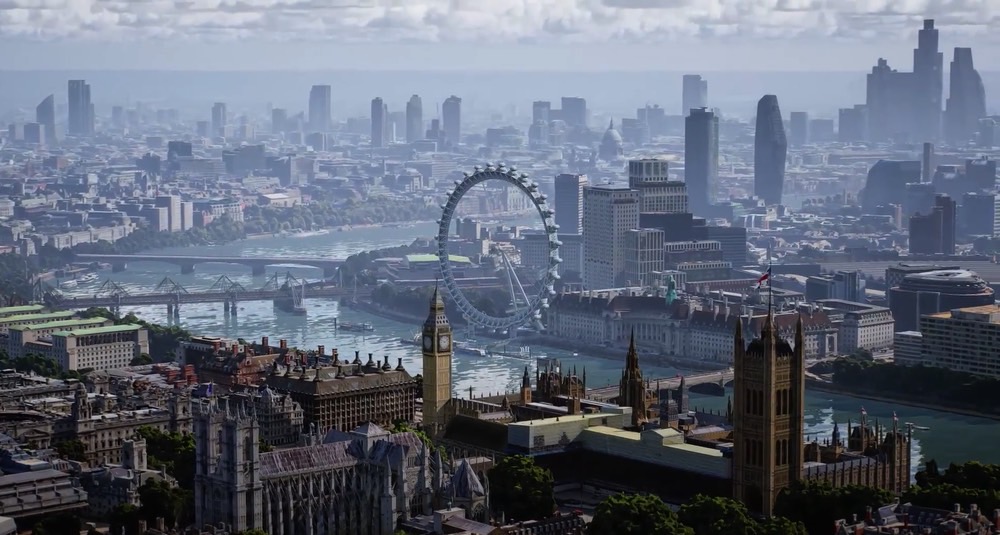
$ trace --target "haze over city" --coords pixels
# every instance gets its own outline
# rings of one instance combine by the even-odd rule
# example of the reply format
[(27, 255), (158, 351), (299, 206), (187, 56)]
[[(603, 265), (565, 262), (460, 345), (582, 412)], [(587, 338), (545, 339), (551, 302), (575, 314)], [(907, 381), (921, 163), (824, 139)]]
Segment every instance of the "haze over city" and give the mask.
[(829, 535), (1000, 535), (1000, 300), (1000, 0), (0, 0), (0, 535)]

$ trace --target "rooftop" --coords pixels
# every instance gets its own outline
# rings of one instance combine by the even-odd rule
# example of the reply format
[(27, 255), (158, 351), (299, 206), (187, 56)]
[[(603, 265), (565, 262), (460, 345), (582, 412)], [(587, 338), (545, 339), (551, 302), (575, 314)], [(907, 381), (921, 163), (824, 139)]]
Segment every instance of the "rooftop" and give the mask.
[(0, 322), (5, 323), (30, 322), (35, 322), (42, 323), (55, 320), (72, 318), (76, 313), (73, 311), (60, 311), (56, 312), (52, 312), (33, 314), (21, 314), (0, 318)]
[(29, 312), (36, 312), (44, 310), (44, 305), (38, 304), (34, 304), (30, 305), (26, 305), (5, 307), (0, 307), (0, 315), (5, 316), (28, 313)]
[[(431, 254), (411, 254), (405, 256), (407, 262), (412, 263), (423, 263), (438, 262), (439, 259), (437, 255)], [(466, 256), (456, 255), (449, 255), (449, 261), (453, 263), (461, 263), (470, 264), (472, 263), (470, 258)]]
[(136, 331), (145, 328), (137, 324), (127, 324), (125, 325), (115, 325), (80, 329), (64, 331), (59, 331), (52, 333), (52, 336), (58, 336), (62, 337), (73, 336), (81, 336)]
[(22, 331), (33, 330), (39, 330), (59, 328), (68, 328), (68, 330), (73, 330), (73, 327), (80, 327), (90, 325), (94, 325), (108, 321), (106, 318), (91, 318), (87, 319), (75, 319), (54, 321), (43, 323), (9, 327), (12, 330), (18, 330)]

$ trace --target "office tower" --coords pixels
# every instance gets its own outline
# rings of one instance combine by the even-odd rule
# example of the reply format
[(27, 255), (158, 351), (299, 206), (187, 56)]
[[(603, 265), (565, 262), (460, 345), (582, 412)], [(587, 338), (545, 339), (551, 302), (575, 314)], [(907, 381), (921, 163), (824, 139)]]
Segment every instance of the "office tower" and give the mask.
[(941, 131), (943, 81), (943, 53), (939, 52), (939, 32), (934, 27), (934, 19), (928, 19), (923, 21), (923, 28), (918, 33), (918, 46), (913, 52), (913, 71), (914, 87), (912, 88), (916, 105), (914, 109), (915, 127), (915, 134), (920, 141), (935, 141), (940, 137)]
[(1000, 194), (994, 193), (964, 193), (960, 213), (962, 234), (966, 236), (983, 236), (994, 237), (1000, 235)]
[(589, 113), (586, 100), (580, 97), (561, 97), (561, 119), (570, 127), (588, 127)]
[(665, 256), (665, 233), (663, 229), (640, 228), (628, 231), (625, 235), (625, 285), (648, 287), (653, 286), (656, 275), (664, 270)]
[(719, 118), (712, 112), (703, 107), (690, 110), (690, 114), (685, 119), (685, 181), (689, 198), (690, 210), (697, 215), (706, 215), (716, 201), (719, 154)]
[(54, 95), (50, 94), (39, 103), (36, 108), (36, 123), (41, 124), (44, 141), (39, 143), (53, 144), (57, 141), (56, 122), (56, 115), (54, 99)]
[(91, 86), (84, 80), (69, 80), (68, 85), (68, 125), (67, 134), (75, 136), (91, 136), (94, 132), (94, 108), (91, 99)]
[(181, 204), (181, 197), (174, 195), (161, 195), (156, 197), (155, 202), (156, 207), (165, 209), (167, 216), (167, 226), (169, 232), (180, 232), (182, 229)]
[(447, 143), (453, 146), (458, 146), (461, 141), (461, 110), (462, 98), (452, 95), (443, 102), (442, 109), (442, 127)]
[(755, 164), (754, 179), (754, 192), (756, 196), (764, 200), (767, 205), (780, 205), (782, 198), (786, 159), (787, 155), (787, 141), (778, 101), (776, 95), (765, 95), (758, 103), (756, 120), (754, 160)]
[(864, 212), (870, 214), (876, 213), (876, 207), (894, 204), (902, 204), (907, 184), (921, 182), (921, 162), (914, 160), (903, 161), (891, 160), (879, 160), (869, 170), (864, 188), (861, 193), (861, 202)]
[(933, 159), (934, 157), (934, 145), (930, 142), (925, 142), (922, 149), (921, 172), (921, 182), (926, 183), (930, 183), (932, 178), (932, 174), (934, 167)]
[(196, 121), (196, 133), (198, 136), (203, 138), (211, 136), (210, 129), (211, 125), (209, 121)]
[(283, 108), (273, 108), (271, 112), (271, 130), (272, 134), (279, 134), (285, 131), (285, 129), (288, 123), (288, 117), (287, 110)]
[(547, 124), (551, 121), (551, 102), (547, 101), (535, 101), (532, 105), (532, 124), (544, 123)]
[(789, 126), (789, 144), (793, 147), (801, 148), (809, 143), (809, 117), (807, 112), (791, 112)]
[(688, 200), (686, 184), (679, 181), (671, 181), (668, 175), (669, 165), (667, 160), (647, 159), (629, 161), (628, 166), (629, 187), (640, 194), (640, 213), (688, 213)]
[(997, 141), (1000, 136), (998, 133), (997, 122), (992, 118), (984, 118), (979, 121), (979, 126), (977, 138), (977, 148), (991, 148), (997, 145)]
[(555, 223), (559, 226), (558, 235), (580, 234), (582, 230), (583, 204), (584, 190), (589, 184), (588, 177), (583, 174), (560, 174), (554, 178), (554, 190), (555, 198), (554, 202), (555, 218)]
[(586, 187), (584, 191), (583, 214), (583, 284), (586, 289), (594, 290), (612, 288), (625, 284), (625, 236), (631, 230), (639, 227), (639, 193), (623, 185), (606, 184)]
[(707, 108), (708, 104), (708, 89), (707, 80), (702, 79), (701, 75), (690, 74), (683, 76), (682, 83), (682, 116), (686, 117), (695, 109)]
[(315, 132), (328, 132), (330, 128), (331, 114), (331, 105), (332, 93), (330, 85), (313, 85), (310, 91), (308, 111), (308, 119), (311, 130)]
[(957, 215), (955, 201), (946, 195), (937, 195), (933, 209), (927, 215), (919, 214), (914, 215), (910, 218), (909, 225), (910, 240), (909, 249), (911, 254), (937, 254), (954, 255), (955, 251)]
[(227, 110), (226, 103), (218, 102), (212, 106), (212, 115), (211, 126), (212, 130), (211, 135), (216, 136), (224, 136), (224, 130), (228, 123)]
[(732, 467), (733, 497), (755, 512), (770, 516), (779, 493), (802, 477), (804, 460), (805, 339), (801, 314), (796, 323), (794, 341), (779, 338), (773, 315), (769, 312), (764, 321), (759, 338), (745, 343), (742, 320), (735, 321), (734, 352), (734, 384), (732, 414), (734, 442)]
[(868, 113), (868, 131), (869, 141), (884, 142), (891, 140), (906, 142), (915, 135), (914, 111), (918, 101), (913, 85), (915, 79), (913, 73), (900, 72), (890, 67), (885, 59), (880, 58), (877, 64), (867, 76), (866, 93), (866, 105)]
[(381, 97), (377, 97), (371, 101), (371, 130), (370, 135), (372, 148), (383, 148), (387, 146), (389, 142), (389, 129), (390, 125), (388, 108)]
[(841, 142), (846, 143), (866, 141), (867, 139), (868, 118), (867, 105), (856, 105), (851, 108), (843, 108), (839, 110), (838, 119), (839, 125), (837, 139)]
[(422, 101), (419, 95), (413, 95), (406, 104), (406, 142), (411, 143), (424, 139), (425, 129), (424, 129), (422, 109)]
[(40, 123), (35, 122), (33, 123), (25, 123), (23, 126), (23, 138), (25, 142), (31, 144), (44, 145), (46, 142), (44, 128)]
[(945, 111), (945, 138), (951, 146), (965, 146), (975, 138), (979, 130), (979, 123), (986, 115), (985, 90), (981, 76), (974, 67), (971, 48), (955, 48), (950, 70), (950, 88)]

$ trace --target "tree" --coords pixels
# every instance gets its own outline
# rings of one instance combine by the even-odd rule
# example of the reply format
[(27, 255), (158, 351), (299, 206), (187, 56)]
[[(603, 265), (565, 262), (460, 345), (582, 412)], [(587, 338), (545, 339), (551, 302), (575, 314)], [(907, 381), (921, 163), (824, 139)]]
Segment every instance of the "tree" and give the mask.
[(134, 533), (138, 530), (139, 508), (131, 504), (122, 504), (115, 507), (108, 516), (109, 534)]
[(829, 531), (837, 520), (846, 518), (863, 511), (868, 507), (876, 508), (892, 502), (892, 495), (886, 490), (855, 485), (849, 485), (836, 488), (822, 482), (806, 481), (797, 482), (780, 493), (775, 503), (774, 514), (795, 521), (802, 522), (809, 533), (823, 533)]
[(32, 535), (79, 535), (82, 529), (82, 523), (79, 517), (70, 513), (59, 513), (49, 516), (47, 516), (32, 527)]
[(589, 535), (694, 535), (695, 531), (679, 522), (677, 515), (658, 497), (644, 494), (618, 494), (607, 498), (598, 505), (588, 531)]
[(757, 523), (743, 504), (731, 499), (698, 495), (678, 510), (678, 519), (685, 525), (691, 528), (699, 535), (754, 535)]
[(772, 517), (760, 522), (756, 530), (756, 535), (810, 535), (803, 523), (794, 521), (781, 517)]
[(531, 458), (517, 455), (504, 458), (488, 472), (492, 505), (497, 514), (502, 513), (508, 521), (515, 520), (529, 520), (549, 517), (555, 511), (554, 482), (551, 471), (536, 465)]
[(143, 353), (133, 358), (130, 362), (130, 366), (139, 366), (148, 365), (153, 363), (152, 359), (148, 353)]
[(65, 440), (55, 444), (55, 450), (60, 456), (66, 459), (82, 462), (87, 461), (86, 456), (87, 450), (86, 445), (76, 438), (72, 440)]
[(153, 523), (158, 518), (163, 518), (167, 526), (185, 526), (192, 520), (191, 516), (193, 499), (189, 492), (173, 486), (165, 480), (149, 480), (139, 488), (139, 493), (141, 505), (138, 512), (139, 517), (149, 523)]
[(186, 435), (175, 432), (166, 433), (156, 428), (144, 426), (137, 429), (137, 434), (147, 442), (148, 460), (149, 466), (154, 469), (163, 469), (177, 480), (178, 485), (184, 490), (193, 490), (194, 486), (195, 466), (195, 447), (193, 435)]

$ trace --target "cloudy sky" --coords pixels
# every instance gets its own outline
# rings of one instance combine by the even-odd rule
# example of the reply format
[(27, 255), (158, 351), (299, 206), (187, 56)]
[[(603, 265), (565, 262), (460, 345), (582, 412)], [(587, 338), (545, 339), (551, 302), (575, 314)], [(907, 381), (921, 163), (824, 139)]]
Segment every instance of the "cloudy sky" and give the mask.
[(334, 69), (621, 70), (865, 70), (881, 55), (900, 68), (909, 68), (921, 18), (935, 18), (942, 31), (942, 47), (948, 59), (953, 46), (974, 46), (979, 69), (1000, 71), (1000, 0), (0, 0), (0, 68), (31, 69)]

